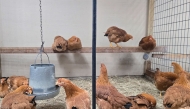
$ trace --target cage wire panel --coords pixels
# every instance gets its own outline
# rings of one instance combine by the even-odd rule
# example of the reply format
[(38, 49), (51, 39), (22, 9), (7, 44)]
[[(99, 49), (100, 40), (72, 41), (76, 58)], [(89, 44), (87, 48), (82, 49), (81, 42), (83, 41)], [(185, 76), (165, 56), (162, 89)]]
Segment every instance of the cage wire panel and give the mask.
[(155, 52), (152, 54), (158, 54), (157, 57), (153, 57), (151, 60), (151, 69), (155, 70), (155, 68), (160, 68), (160, 70), (165, 71), (173, 71), (173, 67), (171, 66), (171, 62), (176, 62), (180, 64), (186, 71), (190, 71), (190, 0), (154, 0), (154, 10), (153, 31), (153, 36), (156, 40), (157, 44), (157, 46), (166, 46), (167, 48), (167, 52)]

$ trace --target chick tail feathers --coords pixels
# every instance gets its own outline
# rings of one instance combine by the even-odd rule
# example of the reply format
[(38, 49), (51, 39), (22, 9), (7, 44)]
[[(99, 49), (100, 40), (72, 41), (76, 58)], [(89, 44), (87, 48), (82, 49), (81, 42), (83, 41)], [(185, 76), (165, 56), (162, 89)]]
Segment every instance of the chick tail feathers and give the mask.
[(76, 107), (72, 107), (72, 109), (78, 109)]
[(127, 103), (123, 106), (127, 109), (131, 109), (129, 108), (132, 107), (132, 104), (129, 102)]
[(37, 104), (35, 101), (36, 95), (32, 100), (31, 102), (33, 105), (34, 106), (38, 105)]
[(107, 36), (109, 35), (105, 33), (104, 37), (105, 36)]

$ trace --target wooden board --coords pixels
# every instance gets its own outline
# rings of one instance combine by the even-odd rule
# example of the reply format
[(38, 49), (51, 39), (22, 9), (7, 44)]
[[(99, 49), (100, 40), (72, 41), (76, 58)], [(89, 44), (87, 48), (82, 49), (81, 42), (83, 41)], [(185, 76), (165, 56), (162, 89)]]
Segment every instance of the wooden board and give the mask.
[[(119, 48), (103, 47), (96, 47), (96, 53), (127, 53), (142, 52), (146, 52), (143, 50), (139, 47), (125, 47)], [(0, 53), (38, 53), (40, 49), (40, 47), (0, 47)], [(44, 51), (47, 53), (92, 53), (92, 47), (83, 47), (82, 49), (78, 50), (69, 51), (69, 50), (62, 52), (54, 52), (51, 47), (44, 47)], [(157, 47), (153, 50), (150, 52), (165, 52), (167, 51), (166, 47), (162, 46), (158, 47)]]
[(155, 74), (155, 71), (151, 70), (146, 70), (145, 75), (153, 79)]
[(171, 54), (152, 54), (152, 57), (155, 58), (176, 58), (185, 59), (190, 57), (190, 54), (175, 54), (169, 53)]

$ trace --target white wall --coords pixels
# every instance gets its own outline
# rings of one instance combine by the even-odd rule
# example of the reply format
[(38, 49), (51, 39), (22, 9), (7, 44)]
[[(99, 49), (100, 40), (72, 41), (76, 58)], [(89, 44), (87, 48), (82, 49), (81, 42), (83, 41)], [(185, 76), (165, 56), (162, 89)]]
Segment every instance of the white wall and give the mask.
[[(42, 0), (43, 22), (43, 36), (45, 43), (45, 47), (51, 47), (53, 40), (56, 35), (61, 35), (67, 39), (73, 35), (75, 35), (81, 38), (83, 47), (92, 47), (92, 0)], [(0, 0), (0, 32), (1, 46), (6, 47), (40, 47), (41, 43), (40, 32), (39, 0)], [(124, 29), (130, 34), (134, 35), (134, 39), (128, 42), (124, 43), (120, 43), (119, 45), (124, 46), (137, 46), (140, 39), (146, 35), (147, 21), (147, 9), (148, 5), (147, 0), (97, 0), (97, 47), (109, 47), (109, 42), (107, 38), (108, 37), (104, 37), (104, 33), (107, 29), (109, 27), (114, 25)], [(113, 54), (109, 53), (97, 54), (97, 76), (99, 73), (100, 63), (102, 62), (106, 64), (110, 75), (143, 75), (143, 67), (144, 60), (142, 59), (143, 53), (117, 53)], [(91, 76), (92, 66), (91, 53), (87, 54), (48, 54), (50, 58), (51, 63), (55, 64), (56, 70), (56, 76), (62, 77), (67, 76), (67, 77), (80, 76)], [(34, 60), (37, 54), (1, 54), (2, 76), (21, 75), (29, 76), (29, 69), (30, 65), (34, 63)], [(47, 58), (44, 55), (43, 59), (46, 63)]]

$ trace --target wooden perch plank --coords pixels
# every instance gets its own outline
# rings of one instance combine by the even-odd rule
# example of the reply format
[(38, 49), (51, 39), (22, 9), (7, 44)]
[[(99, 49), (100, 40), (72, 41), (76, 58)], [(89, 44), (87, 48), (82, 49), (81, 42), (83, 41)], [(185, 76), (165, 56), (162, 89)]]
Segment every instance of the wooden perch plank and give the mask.
[[(96, 50), (97, 53), (126, 53), (141, 52), (146, 52), (139, 47), (125, 47), (119, 48), (103, 47), (97, 47)], [(40, 48), (41, 47), (0, 47), (0, 53), (38, 53)], [(75, 50), (71, 51), (69, 50), (62, 52), (54, 52), (51, 47), (44, 47), (44, 51), (47, 53), (90, 53), (92, 52), (92, 48), (90, 47), (83, 47), (83, 48), (79, 50)], [(166, 47), (157, 47), (151, 52), (166, 52)]]
[(188, 58), (190, 57), (190, 54), (152, 54), (152, 57), (155, 58), (171, 58), (169, 59), (176, 58), (174, 59), (179, 58), (181, 59)]
[(152, 80), (154, 78), (155, 72), (156, 71), (150, 70), (146, 70), (145, 75), (151, 78)]

